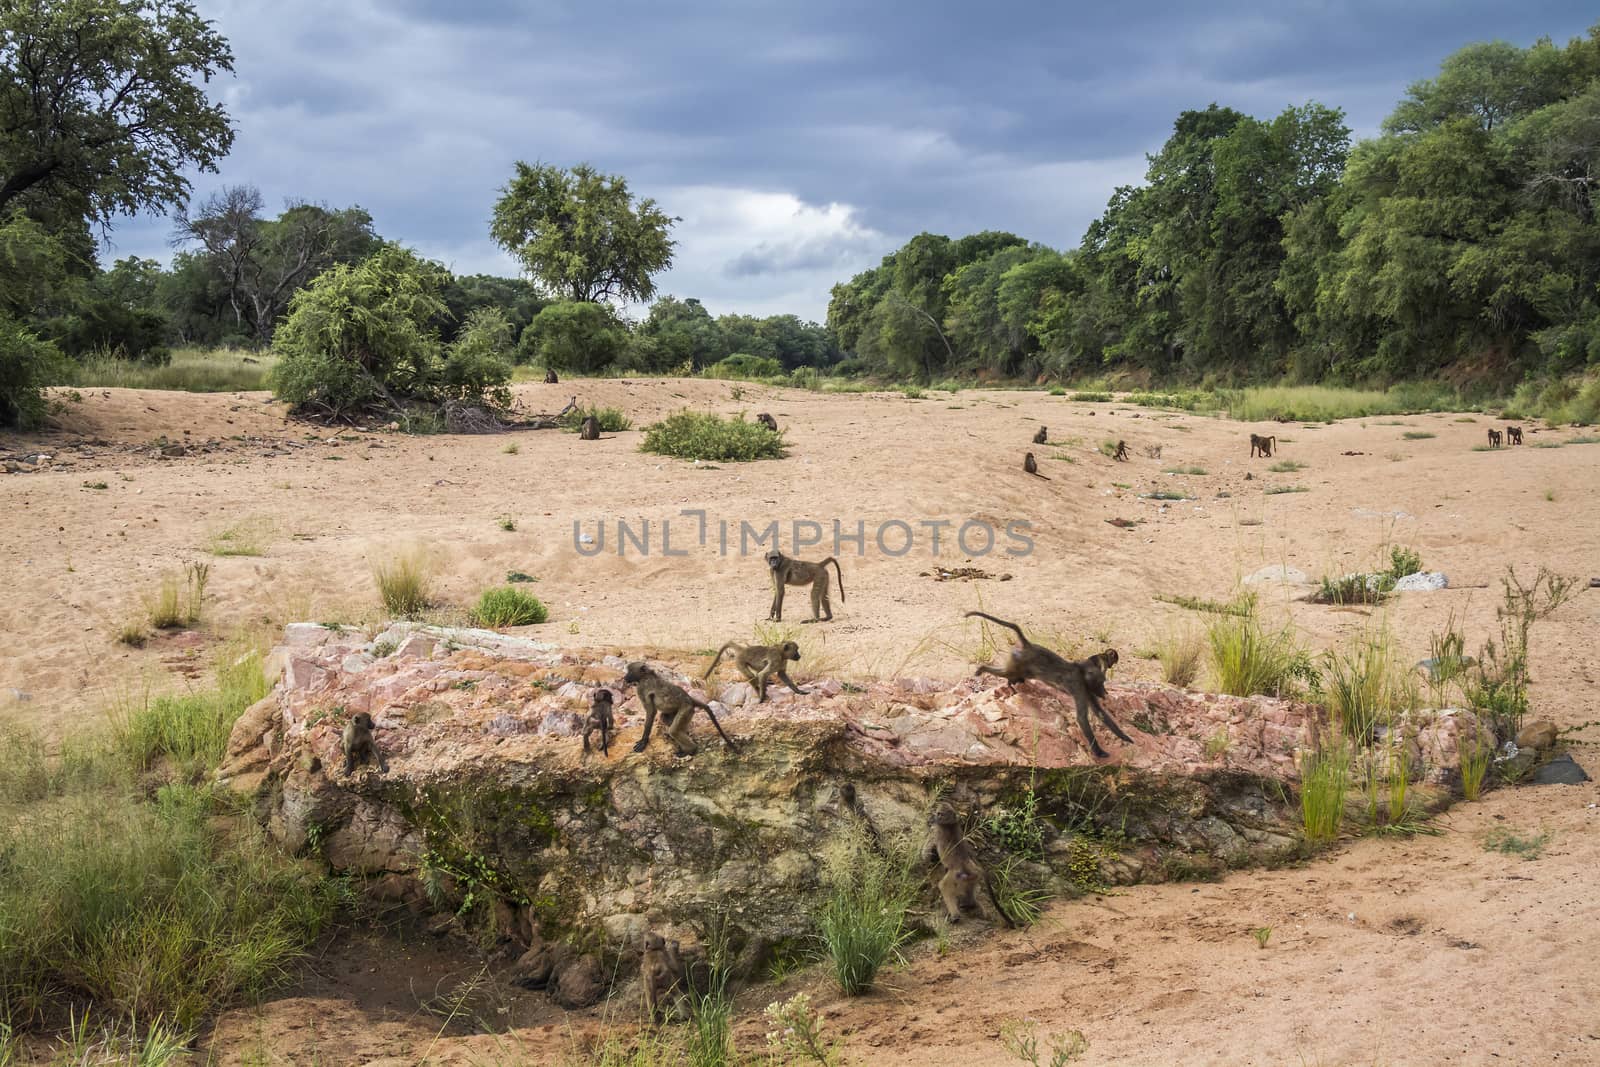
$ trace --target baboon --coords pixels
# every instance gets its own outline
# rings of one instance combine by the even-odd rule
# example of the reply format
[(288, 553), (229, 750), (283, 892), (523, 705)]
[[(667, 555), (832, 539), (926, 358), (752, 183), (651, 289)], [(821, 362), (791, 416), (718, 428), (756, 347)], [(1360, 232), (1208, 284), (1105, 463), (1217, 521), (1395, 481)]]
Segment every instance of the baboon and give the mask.
[(1051, 480), (1046, 476), (1039, 474), (1037, 464), (1033, 453), (1029, 452), (1025, 454), (1025, 458), (1023, 468), (1025, 472), (1036, 476), (1046, 480)]
[(1129, 457), (1126, 445), (1124, 441), (1119, 440), (1113, 456), (1115, 460), (1125, 462), (1129, 460)]
[(601, 430), (600, 422), (597, 417), (592, 414), (583, 419), (580, 428), (580, 439), (585, 440), (600, 440)]
[(738, 747), (723, 730), (709, 705), (695, 699), (680, 687), (666, 680), (642, 661), (634, 661), (627, 666), (623, 679), (623, 683), (633, 685), (646, 713), (643, 735), (633, 748), (634, 753), (646, 749), (658, 712), (661, 718), (663, 730), (680, 756), (692, 755), (699, 751), (688, 730), (696, 708), (704, 710), (727, 746), (737, 752)]
[(685, 975), (676, 942), (669, 943), (659, 934), (648, 932), (644, 937), (641, 964), (641, 986), (645, 1013), (650, 1023), (655, 1024), (665, 1021), (671, 1013), (676, 995), (681, 994)]
[(1265, 458), (1271, 458), (1276, 442), (1275, 435), (1263, 436), (1251, 433), (1250, 437), (1251, 447), (1251, 458), (1255, 458), (1258, 453)]
[(387, 773), (386, 761), (375, 742), (374, 734), (376, 727), (370, 713), (358, 711), (345, 725), (342, 736), (342, 741), (345, 754), (344, 773), (351, 773), (357, 762), (364, 764), (370, 760), (377, 762), (380, 773)]
[(1508, 440), (1511, 445), (1519, 446), (1523, 444), (1523, 432), (1520, 427), (1512, 426), (1507, 426), (1504, 432)]
[(942, 864), (945, 872), (938, 885), (945, 906), (947, 921), (954, 923), (960, 922), (962, 909), (977, 907), (976, 890), (982, 884), (1002, 922), (1009, 927), (1016, 925), (998, 903), (992, 884), (985, 870), (977, 861), (974, 851), (963, 835), (956, 812), (948, 803), (940, 803), (930, 813), (928, 821), (931, 828), (929, 858)]
[(785, 587), (810, 585), (813, 617), (809, 622), (832, 621), (830, 580), (825, 565), (832, 563), (837, 573), (841, 603), (846, 599), (838, 561), (831, 556), (820, 562), (807, 562), (788, 557), (775, 549), (765, 555), (773, 585), (774, 594), (769, 614), (769, 621), (780, 621)]
[(600, 748), (604, 756), (609, 756), (609, 735), (615, 728), (613, 706), (613, 695), (608, 688), (596, 688), (591, 697), (591, 708), (586, 719), (582, 734), (583, 750), (586, 755), (591, 751), (590, 737), (593, 732), (598, 731), (600, 735)]
[(1492, 428), (1487, 430), (1488, 440), (1491, 447), (1498, 448), (1502, 446), (1503, 440), (1503, 436), (1501, 432)]
[(779, 433), (778, 425), (775, 419), (771, 414), (763, 412), (756, 416), (756, 422), (765, 426), (774, 433)]
[(1032, 439), (1034, 444), (1043, 444), (1047, 443), (1047, 427), (1042, 424)]
[(723, 655), (730, 649), (735, 650), (734, 664), (747, 681), (756, 689), (758, 701), (765, 702), (768, 682), (774, 674), (791, 689), (800, 695), (809, 693), (790, 678), (786, 671), (786, 662), (801, 660), (796, 641), (787, 641), (779, 645), (743, 645), (729, 641), (719, 650), (702, 678), (709, 679)]
[(1015, 685), (1030, 680), (1038, 681), (1070, 694), (1074, 699), (1078, 725), (1095, 758), (1107, 757), (1091, 728), (1088, 712), (1090, 708), (1123, 742), (1133, 742), (1106, 712), (1101, 702), (1104, 692), (1105, 669), (1116, 662), (1115, 650), (1108, 650), (1084, 661), (1069, 661), (1050, 650), (1029, 641), (1018, 625), (979, 611), (968, 611), (966, 617), (980, 617), (1013, 630), (1021, 645), (1012, 651), (1004, 667), (979, 666), (977, 674), (994, 674)]
[(546, 372), (544, 380), (546, 384), (558, 384), (559, 379), (558, 378), (557, 373), (553, 368), (549, 368)]

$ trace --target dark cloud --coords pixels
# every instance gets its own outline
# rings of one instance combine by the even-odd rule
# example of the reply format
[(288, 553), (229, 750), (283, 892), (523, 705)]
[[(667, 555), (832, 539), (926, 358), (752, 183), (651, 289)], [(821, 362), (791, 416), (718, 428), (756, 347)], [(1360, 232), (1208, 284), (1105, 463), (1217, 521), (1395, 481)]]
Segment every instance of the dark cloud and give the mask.
[[(487, 217), (515, 159), (595, 163), (681, 217), (679, 259), (661, 289), (702, 298), (713, 311), (789, 310), (820, 318), (830, 284), (868, 265), (914, 233), (1005, 229), (1058, 246), (1074, 245), (1117, 183), (1137, 181), (1180, 110), (1218, 102), (1262, 117), (1311, 99), (1345, 109), (1356, 132), (1371, 134), (1410, 82), (1433, 74), (1442, 56), (1469, 41), (1581, 35), (1596, 16), (1575, 3), (1426, 0), (1401, 6), (1369, 0), (1074, 5), (1016, 1), (862, 4), (854, 0), (706, 0), (528, 4), (520, 0), (356, 0), (331, 6), (309, 0), (200, 0), (235, 47), (238, 77), (220, 84), (240, 133), (221, 174), (196, 177), (201, 194), (223, 183), (256, 182), (272, 204), (291, 197), (367, 207), (381, 231), (465, 270), (508, 271), (513, 266), (487, 239)], [(133, 219), (116, 231), (114, 254), (166, 255), (164, 220)]]

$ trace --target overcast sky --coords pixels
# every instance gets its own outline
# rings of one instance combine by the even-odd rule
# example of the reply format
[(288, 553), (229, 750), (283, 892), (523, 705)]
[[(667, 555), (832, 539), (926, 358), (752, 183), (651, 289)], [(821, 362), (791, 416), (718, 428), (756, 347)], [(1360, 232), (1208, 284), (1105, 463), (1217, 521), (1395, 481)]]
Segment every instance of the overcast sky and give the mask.
[[(515, 264), (487, 238), (488, 216), (515, 160), (595, 164), (678, 217), (676, 261), (657, 291), (701, 299), (712, 312), (791, 313), (822, 321), (830, 288), (924, 229), (953, 235), (1000, 228), (1061, 248), (1075, 246), (1116, 185), (1139, 181), (1179, 111), (1216, 102), (1262, 118), (1311, 99), (1344, 109), (1357, 136), (1371, 135), (1410, 82), (1434, 74), (1442, 57), (1469, 41), (1500, 38), (1525, 46), (1543, 34), (1563, 43), (1600, 18), (1588, 5), (1550, 0), (1242, 3), (882, 2), (855, 0), (615, 0), (607, 4), (494, 0), (196, 0), (233, 45), (237, 73), (215, 85), (238, 129), (222, 173), (196, 176), (198, 197), (224, 184), (256, 183), (273, 209), (290, 197), (369, 210), (378, 230), (463, 273), (516, 274)], [(118, 223), (108, 259), (133, 254), (169, 259), (167, 220), (143, 217)]]

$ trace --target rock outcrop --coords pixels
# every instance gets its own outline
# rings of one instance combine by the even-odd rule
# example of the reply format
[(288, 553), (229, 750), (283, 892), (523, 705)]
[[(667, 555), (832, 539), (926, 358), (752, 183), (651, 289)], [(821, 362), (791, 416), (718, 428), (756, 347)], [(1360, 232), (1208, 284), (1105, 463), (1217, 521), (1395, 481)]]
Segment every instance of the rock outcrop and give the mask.
[[(1031, 795), (1046, 823), (1041, 877), (1059, 888), (1194, 875), (1283, 857), (1298, 850), (1297, 754), (1329, 734), (1327, 715), (1319, 706), (1294, 701), (1195, 693), (1153, 684), (1109, 685), (1106, 708), (1135, 740), (1127, 745), (1099, 730), (1112, 758), (1096, 763), (1078, 734), (1071, 707), (1044, 687), (915, 678), (856, 684), (820, 677), (803, 697), (775, 684), (760, 706), (743, 683), (713, 689), (718, 717), (742, 747), (733, 753), (698, 721), (699, 754), (679, 759), (663, 739), (634, 754), (642, 713), (618, 682), (626, 662), (616, 655), (550, 645), (491, 632), (396, 624), (377, 635), (295, 623), (271, 657), (280, 679), (270, 695), (240, 717), (219, 777), (253, 799), (270, 832), (294, 850), (318, 850), (335, 869), (367, 877), (369, 892), (423, 908), (422, 883), (447, 900), (494, 898), (495, 927), (525, 954), (520, 965), (567, 1003), (598, 989), (594, 968), (539, 949), (561, 941), (590, 954), (628, 954), (646, 928), (664, 928), (691, 944), (716, 921), (751, 965), (777, 941), (810, 935), (820, 891), (821, 856), (859, 811), (879, 832), (918, 831), (931, 789), (943, 785), (959, 807), (991, 813)], [(1402, 731), (1416, 777), (1447, 784), (1455, 773), (1459, 732), (1483, 729), (1469, 713), (1422, 714)], [(358, 710), (372, 714), (390, 768), (342, 774), (341, 725)], [(603, 684), (617, 692), (618, 729), (608, 758), (583, 755), (578, 735), (592, 688)], [(843, 798), (845, 783), (855, 786), (855, 807)]]

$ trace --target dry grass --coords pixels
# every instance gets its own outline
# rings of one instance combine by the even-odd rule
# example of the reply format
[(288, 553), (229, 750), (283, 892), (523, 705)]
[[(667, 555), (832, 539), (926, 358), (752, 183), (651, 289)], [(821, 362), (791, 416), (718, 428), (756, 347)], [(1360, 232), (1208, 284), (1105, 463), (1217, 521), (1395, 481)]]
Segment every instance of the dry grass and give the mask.
[(431, 556), (426, 549), (418, 547), (406, 551), (397, 556), (373, 564), (372, 571), (384, 609), (394, 618), (413, 618), (425, 612), (430, 605), (430, 591), (432, 568)]

